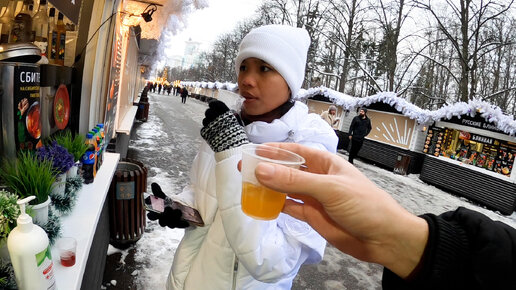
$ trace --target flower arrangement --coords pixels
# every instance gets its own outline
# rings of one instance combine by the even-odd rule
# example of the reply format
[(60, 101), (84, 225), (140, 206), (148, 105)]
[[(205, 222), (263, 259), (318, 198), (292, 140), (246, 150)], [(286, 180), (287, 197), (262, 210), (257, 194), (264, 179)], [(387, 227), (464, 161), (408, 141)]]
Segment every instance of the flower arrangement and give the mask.
[(74, 164), (74, 159), (73, 155), (68, 152), (65, 148), (59, 145), (56, 141), (52, 141), (50, 144), (41, 147), (37, 149), (36, 153), (38, 160), (42, 161), (47, 160), (51, 161), (54, 169), (56, 170), (58, 174), (66, 173)]
[(80, 134), (76, 134), (74, 138), (70, 130), (66, 130), (64, 133), (58, 134), (52, 139), (57, 142), (60, 146), (64, 147), (68, 152), (72, 154), (75, 162), (78, 162), (86, 151), (88, 146), (84, 143), (86, 141), (84, 136)]
[(57, 172), (54, 168), (51, 160), (40, 160), (31, 152), (22, 151), (18, 154), (18, 158), (13, 160), (6, 160), (0, 168), (0, 178), (10, 190), (21, 198), (27, 197), (34, 194), (37, 198), (31, 202), (32, 205), (43, 203), (47, 200), (52, 188)]
[(6, 239), (10, 232), (16, 225), (16, 220), (20, 213), (19, 207), (17, 204), (18, 197), (14, 194), (2, 189), (0, 192), (0, 240)]

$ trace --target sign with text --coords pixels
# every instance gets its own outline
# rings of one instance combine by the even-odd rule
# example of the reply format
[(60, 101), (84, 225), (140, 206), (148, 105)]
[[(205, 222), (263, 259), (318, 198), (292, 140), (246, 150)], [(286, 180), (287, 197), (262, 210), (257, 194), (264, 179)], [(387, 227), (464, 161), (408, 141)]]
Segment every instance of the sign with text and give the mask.
[(456, 124), (461, 125), (477, 128), (490, 131), (493, 132), (497, 132), (505, 134), (502, 130), (498, 129), (496, 125), (492, 123), (486, 122), (486, 120), (478, 114), (476, 114), (475, 117), (471, 117), (467, 115), (463, 115), (459, 118), (455, 116), (448, 120), (442, 120), (444, 121)]
[(14, 69), (13, 95), (14, 99), (14, 115), (16, 119), (15, 132), (15, 143), (17, 149), (27, 150), (32, 150), (36, 148), (40, 145), (41, 132), (40, 109), (40, 74), (39, 67), (35, 66), (16, 66)]
[(485, 144), (493, 145), (494, 143), (494, 139), (489, 137), (481, 136), (482, 135), (471, 134), (471, 139), (469, 140), (479, 142)]
[[(83, 0), (49, 0), (50, 3), (57, 8), (57, 10), (71, 20), (74, 24), (78, 25), (79, 18), (82, 1)], [(57, 19), (57, 14), (56, 17)]]

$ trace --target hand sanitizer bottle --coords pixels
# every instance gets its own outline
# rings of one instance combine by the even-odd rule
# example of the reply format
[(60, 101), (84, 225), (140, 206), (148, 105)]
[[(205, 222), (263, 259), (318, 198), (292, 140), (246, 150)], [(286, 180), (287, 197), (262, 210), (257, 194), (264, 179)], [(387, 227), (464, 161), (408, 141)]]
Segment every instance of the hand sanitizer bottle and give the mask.
[(56, 285), (54, 275), (54, 265), (51, 256), (48, 237), (43, 229), (32, 222), (32, 218), (25, 212), (25, 207), (31, 200), (35, 199), (35, 196), (30, 196), (17, 202), (20, 207), (20, 215), (17, 220), (17, 225), (10, 233), (7, 240), (7, 244), (8, 250), (14, 270), (17, 285), (20, 290), (52, 290), (56, 289)]

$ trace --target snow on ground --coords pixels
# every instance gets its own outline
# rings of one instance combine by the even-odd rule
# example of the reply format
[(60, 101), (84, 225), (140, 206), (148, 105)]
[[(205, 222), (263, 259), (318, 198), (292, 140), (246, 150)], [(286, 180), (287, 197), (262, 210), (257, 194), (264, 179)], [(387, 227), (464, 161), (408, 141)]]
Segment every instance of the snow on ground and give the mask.
[[(462, 197), (455, 196), (433, 186), (425, 183), (419, 179), (419, 174), (411, 174), (407, 176), (399, 175), (387, 170), (360, 161), (355, 164), (363, 173), (380, 187), (389, 193), (404, 207), (411, 212), (417, 215), (427, 213), (441, 214), (442, 212), (453, 210), (460, 206), (462, 206), (482, 213), (494, 220), (498, 220), (516, 228), (516, 212), (509, 216), (505, 216), (499, 213), (473, 203)], [(458, 182), (458, 181), (450, 179), (450, 182)]]
[[(142, 267), (134, 274), (136, 283), (138, 289), (165, 289), (168, 275), (176, 249), (184, 234), (184, 229), (173, 229), (162, 227), (155, 221), (147, 220), (147, 228), (141, 238), (136, 244), (135, 262)], [(156, 141), (166, 139), (170, 136), (163, 129), (163, 125), (160, 119), (154, 115), (150, 114), (147, 122), (141, 124), (136, 132), (137, 136), (131, 142), (131, 147), (145, 148), (144, 150), (154, 155), (170, 154), (172, 150), (169, 146), (164, 146)], [(183, 185), (177, 184), (177, 179), (172, 178), (169, 170), (153, 166), (155, 167), (149, 167), (148, 180), (149, 190), (150, 192), (150, 185), (154, 182), (158, 183), (165, 192), (179, 192)], [(124, 255), (122, 253), (121, 264), (123, 264)], [(131, 249), (127, 249), (122, 252), (126, 252)], [(180, 172), (180, 175), (187, 174)]]

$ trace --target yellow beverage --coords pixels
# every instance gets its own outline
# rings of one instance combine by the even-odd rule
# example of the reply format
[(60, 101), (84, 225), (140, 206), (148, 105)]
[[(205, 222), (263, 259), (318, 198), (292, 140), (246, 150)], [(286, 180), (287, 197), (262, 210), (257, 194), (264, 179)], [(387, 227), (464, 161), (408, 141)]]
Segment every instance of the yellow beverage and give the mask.
[(282, 209), (286, 199), (286, 194), (281, 193), (262, 186), (244, 182), (242, 185), (242, 197), (241, 199), (242, 209), (245, 214), (256, 219), (267, 220), (271, 220), (277, 218)]

